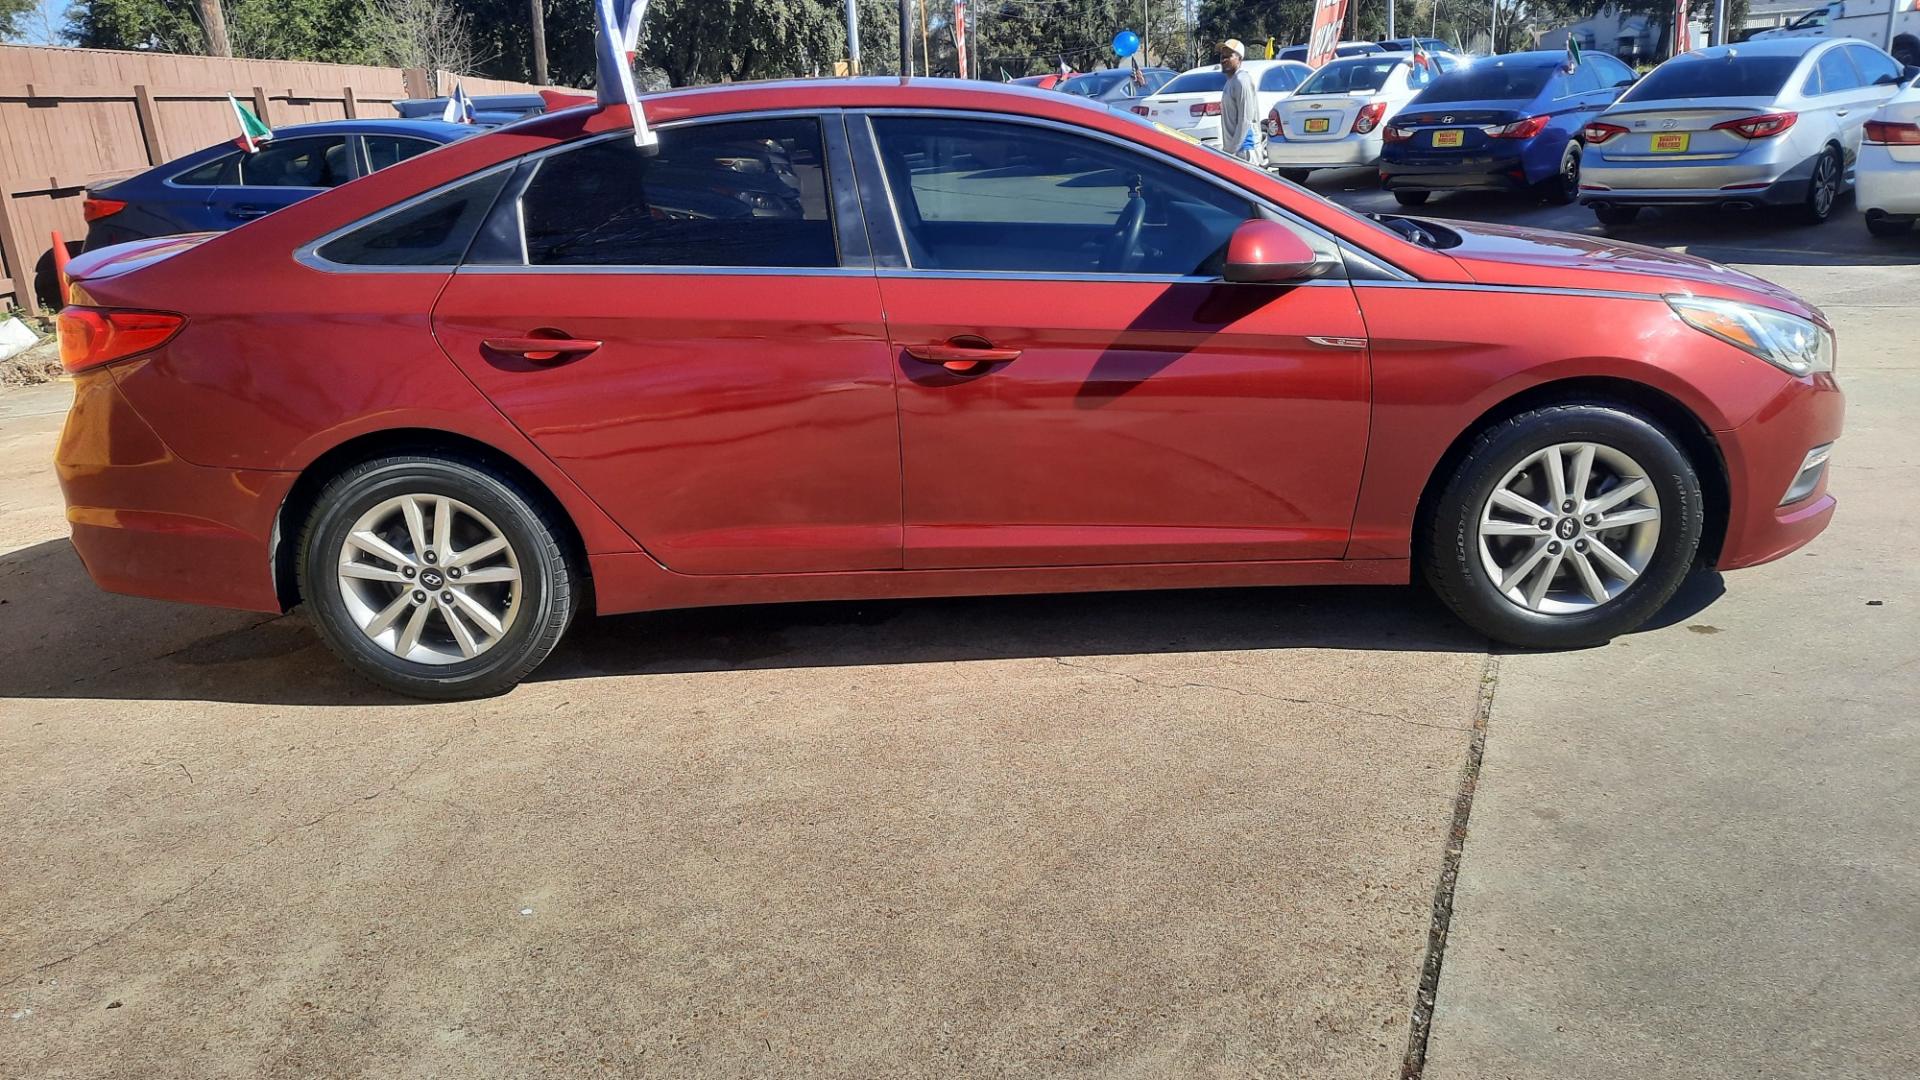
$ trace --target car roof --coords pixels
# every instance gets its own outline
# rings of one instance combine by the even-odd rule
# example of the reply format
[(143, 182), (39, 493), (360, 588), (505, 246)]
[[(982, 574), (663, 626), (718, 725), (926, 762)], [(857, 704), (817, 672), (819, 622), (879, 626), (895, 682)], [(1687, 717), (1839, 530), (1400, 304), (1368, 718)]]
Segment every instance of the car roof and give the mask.
[(1790, 38), (1771, 38), (1694, 50), (1671, 59), (1685, 60), (1723, 59), (1731, 55), (1736, 61), (1742, 56), (1801, 56), (1827, 44), (1839, 44), (1851, 39), (1812, 37), (1794, 37)]
[[(1523, 67), (1540, 67), (1562, 65), (1566, 63), (1568, 54), (1563, 50), (1543, 50), (1500, 54), (1480, 59), (1476, 62), (1475, 67), (1509, 65)], [(1592, 53), (1583, 49), (1583, 55), (1606, 55), (1610, 59), (1618, 59), (1604, 53)]]
[(391, 118), (365, 118), (333, 120), (277, 127), (273, 129), (276, 138), (310, 135), (345, 134), (381, 134), (408, 135), (430, 138), (445, 142), (467, 137), (485, 129), (483, 125), (451, 123), (436, 119), (395, 117)]

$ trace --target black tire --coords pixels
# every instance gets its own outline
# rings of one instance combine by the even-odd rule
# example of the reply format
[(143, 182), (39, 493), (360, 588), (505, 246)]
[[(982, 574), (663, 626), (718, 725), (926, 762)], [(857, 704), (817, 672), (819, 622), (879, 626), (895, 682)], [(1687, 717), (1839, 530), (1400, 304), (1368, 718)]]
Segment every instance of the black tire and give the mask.
[(1898, 239), (1910, 235), (1914, 223), (1912, 218), (1899, 218), (1870, 214), (1865, 217), (1866, 228), (1873, 237), (1884, 239)]
[(1818, 225), (1828, 220), (1838, 202), (1844, 182), (1844, 166), (1839, 151), (1833, 147), (1827, 147), (1816, 160), (1805, 199), (1795, 210), (1795, 216), (1801, 224)]
[[(550, 655), (570, 623), (581, 588), (578, 576), (559, 540), (565, 534), (541, 504), (488, 464), (449, 456), (397, 455), (359, 464), (331, 480), (322, 490), (299, 540), (298, 590), (322, 639), (351, 669), (383, 687), (414, 697), (449, 700), (485, 697), (510, 690)], [(508, 542), (520, 568), (519, 609), (497, 641), (472, 658), (444, 664), (423, 663), (401, 658), (371, 639), (354, 620), (334, 567), (351, 528), (360, 516), (389, 498), (410, 494), (447, 496), (483, 514)]]
[(1636, 206), (1603, 205), (1593, 205), (1592, 208), (1599, 223), (1604, 226), (1623, 226), (1632, 224), (1638, 218), (1641, 208)]
[(1398, 190), (1393, 193), (1398, 204), (1404, 207), (1417, 207), (1425, 205), (1428, 201), (1431, 193), (1426, 191), (1420, 191)]
[[(1571, 648), (1599, 644), (1640, 627), (1669, 601), (1695, 564), (1705, 515), (1699, 478), (1687, 456), (1662, 427), (1620, 405), (1587, 403), (1545, 407), (1508, 419), (1481, 433), (1441, 490), (1423, 530), (1419, 554), (1427, 581), (1442, 600), (1471, 627), (1498, 641), (1527, 648)], [(1622, 451), (1642, 466), (1659, 499), (1660, 531), (1641, 575), (1607, 602), (1578, 613), (1545, 614), (1525, 608), (1502, 593), (1489, 575), (1480, 554), (1480, 513), (1505, 475), (1529, 457), (1555, 443), (1586, 441)]]
[(1280, 168), (1275, 170), (1281, 178), (1296, 184), (1305, 185), (1312, 170)]
[(1540, 183), (1538, 190), (1541, 197), (1548, 205), (1561, 206), (1572, 204), (1578, 198), (1582, 143), (1572, 139), (1565, 150), (1557, 172)]

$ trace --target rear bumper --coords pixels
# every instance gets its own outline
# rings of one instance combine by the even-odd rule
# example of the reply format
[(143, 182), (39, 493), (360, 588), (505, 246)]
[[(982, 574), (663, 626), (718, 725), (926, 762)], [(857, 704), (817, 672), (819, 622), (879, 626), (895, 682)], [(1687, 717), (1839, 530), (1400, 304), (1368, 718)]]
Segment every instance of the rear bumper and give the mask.
[(271, 557), (278, 509), (296, 477), (293, 473), (201, 467), (189, 464), (173, 454), (121, 395), (110, 371), (81, 375), (55, 458), (73, 543), (95, 584), (110, 592), (267, 612), (280, 612)]
[(1393, 161), (1383, 157), (1379, 166), (1383, 187), (1390, 191), (1432, 191), (1477, 190), (1518, 191), (1530, 186), (1522, 160), (1517, 154), (1510, 157), (1474, 157), (1451, 162), (1428, 164)]
[(1724, 571), (1752, 566), (1780, 558), (1809, 542), (1827, 527), (1837, 503), (1828, 490), (1828, 475), (1824, 466), (1811, 490), (1786, 505), (1780, 504), (1799, 476), (1810, 450), (1835, 443), (1842, 433), (1845, 399), (1830, 374), (1808, 379), (1793, 379), (1781, 393), (1741, 427), (1717, 434), (1730, 476), (1728, 528), (1717, 566)]
[(1894, 159), (1886, 146), (1868, 145), (1862, 147), (1856, 166), (1856, 203), (1861, 211), (1878, 211), (1883, 214), (1896, 217), (1920, 215), (1920, 162), (1901, 162)]
[(1270, 167), (1286, 169), (1329, 168), (1346, 168), (1372, 165), (1379, 159), (1383, 142), (1377, 128), (1374, 133), (1364, 136), (1348, 136), (1338, 139), (1319, 141), (1295, 141), (1270, 137), (1266, 141), (1267, 158)]
[[(1580, 205), (1659, 206), (1770, 206), (1793, 205), (1805, 202), (1812, 173), (1813, 159), (1788, 167), (1769, 161), (1733, 164), (1714, 168), (1664, 169), (1641, 166), (1611, 167), (1591, 164), (1592, 150), (1583, 158)], [(1678, 180), (1693, 186), (1658, 186)]]

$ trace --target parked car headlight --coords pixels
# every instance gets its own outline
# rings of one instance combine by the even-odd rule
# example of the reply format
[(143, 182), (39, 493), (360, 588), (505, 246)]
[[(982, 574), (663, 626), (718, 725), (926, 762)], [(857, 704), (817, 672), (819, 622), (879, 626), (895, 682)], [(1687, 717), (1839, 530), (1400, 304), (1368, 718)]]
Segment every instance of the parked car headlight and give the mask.
[(1666, 300), (1679, 317), (1691, 326), (1744, 350), (1798, 377), (1833, 370), (1834, 335), (1809, 320), (1771, 309), (1732, 301), (1688, 296), (1668, 296)]

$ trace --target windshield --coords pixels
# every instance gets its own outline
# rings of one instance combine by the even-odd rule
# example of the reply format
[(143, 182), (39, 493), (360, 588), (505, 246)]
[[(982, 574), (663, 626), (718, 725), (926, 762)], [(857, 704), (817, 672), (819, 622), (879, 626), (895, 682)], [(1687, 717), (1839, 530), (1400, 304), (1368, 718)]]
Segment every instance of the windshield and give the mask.
[(1422, 104), (1487, 100), (1531, 100), (1539, 94), (1553, 74), (1553, 66), (1535, 63), (1526, 65), (1504, 63), (1498, 58), (1490, 58), (1443, 75), (1419, 94), (1418, 102)]
[(1216, 69), (1191, 71), (1178, 76), (1161, 88), (1160, 93), (1165, 94), (1200, 93), (1213, 93), (1222, 91), (1226, 77), (1224, 73)]
[(1112, 71), (1079, 76), (1071, 79), (1062, 84), (1057, 88), (1068, 94), (1090, 97), (1103, 93), (1129, 77), (1130, 73), (1126, 71)]
[(1797, 56), (1744, 56), (1728, 53), (1717, 56), (1676, 58), (1656, 68), (1622, 96), (1620, 102), (1667, 100), (1694, 98), (1752, 97), (1770, 98), (1777, 95), (1800, 62)]
[(1298, 88), (1297, 95), (1336, 94), (1376, 91), (1383, 87), (1395, 68), (1406, 61), (1397, 57), (1382, 59), (1356, 60), (1327, 64)]

